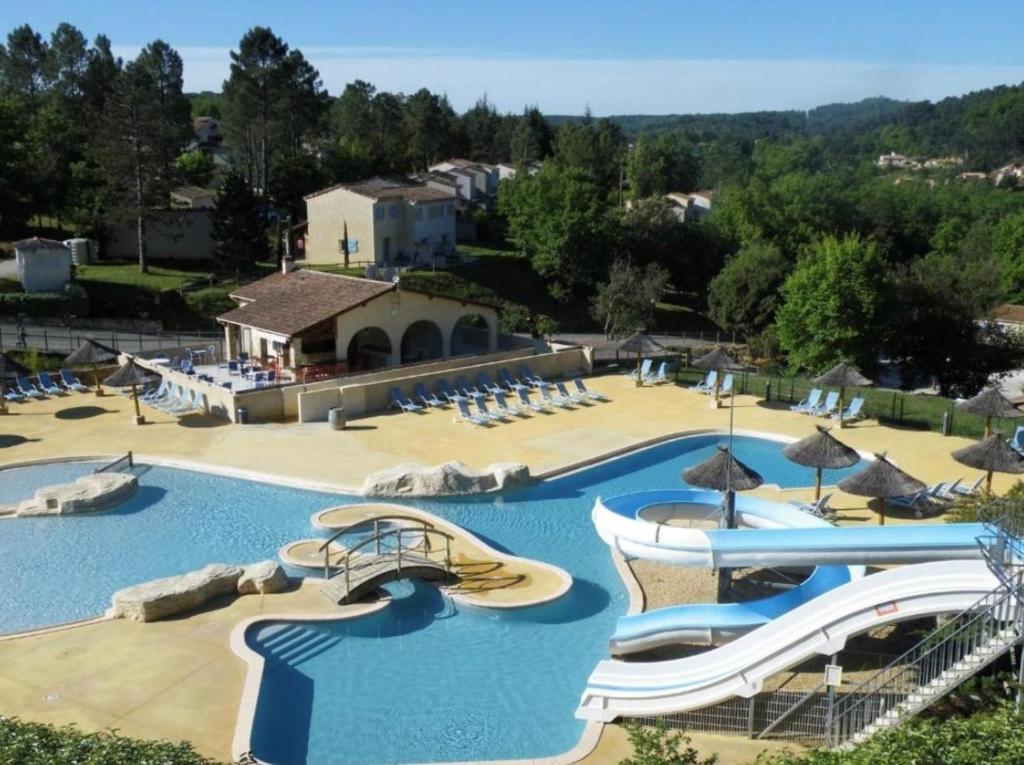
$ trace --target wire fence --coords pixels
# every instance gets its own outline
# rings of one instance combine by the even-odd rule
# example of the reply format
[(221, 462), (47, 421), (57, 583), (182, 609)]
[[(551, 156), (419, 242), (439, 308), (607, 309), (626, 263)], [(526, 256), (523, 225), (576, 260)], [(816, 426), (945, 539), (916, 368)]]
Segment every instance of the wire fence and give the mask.
[(68, 354), (90, 339), (124, 352), (138, 353), (172, 347), (177, 348), (189, 346), (206, 349), (213, 345), (215, 351), (214, 356), (221, 358), (224, 335), (220, 332), (186, 331), (165, 331), (153, 332), (111, 329), (92, 329), (84, 327), (23, 326), (19, 328), (14, 324), (0, 324), (0, 349), (33, 350), (44, 353)]

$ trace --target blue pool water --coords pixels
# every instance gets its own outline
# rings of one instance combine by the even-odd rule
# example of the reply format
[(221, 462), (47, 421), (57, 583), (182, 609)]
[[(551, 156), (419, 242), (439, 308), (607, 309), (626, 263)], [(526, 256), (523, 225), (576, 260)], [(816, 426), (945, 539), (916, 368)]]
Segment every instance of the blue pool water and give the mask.
[[(354, 621), (311, 625), (265, 622), (249, 632), (250, 645), (269, 658), (253, 733), (253, 753), (273, 763), (386, 763), (543, 757), (573, 748), (584, 727), (572, 714), (593, 664), (606, 655), (606, 640), (629, 601), (606, 548), (591, 527), (589, 516), (595, 497), (680, 485), (679, 471), (710, 456), (720, 438), (705, 436), (670, 442), (522, 490), (497, 496), (447, 501), (415, 501), (414, 505), (443, 516), (509, 552), (553, 563), (573, 575), (574, 588), (556, 603), (504, 614), (455, 606), (431, 587), (406, 583), (391, 585), (396, 602), (378, 614)], [(315, 535), (308, 519), (323, 507), (359, 501), (358, 497), (311, 492), (168, 468), (150, 467), (140, 471), (140, 492), (116, 511), (92, 516), (14, 519), (0, 522), (0, 632), (23, 630), (98, 614), (106, 608), (112, 591), (138, 582), (191, 570), (210, 562), (245, 563), (272, 557), (285, 542)], [(781, 454), (781, 444), (761, 439), (736, 438), (736, 455), (772, 482), (787, 487), (811, 485), (814, 472), (791, 464)], [(35, 469), (24, 481), (54, 482)], [(16, 470), (0, 471), (3, 482), (18, 481)], [(824, 479), (831, 484), (848, 471), (832, 471)]]
[(28, 466), (6, 470), (0, 470), (0, 504), (19, 502), (32, 496), (37, 489), (45, 486), (72, 482), (78, 478), (92, 473), (101, 463), (95, 462), (60, 462)]

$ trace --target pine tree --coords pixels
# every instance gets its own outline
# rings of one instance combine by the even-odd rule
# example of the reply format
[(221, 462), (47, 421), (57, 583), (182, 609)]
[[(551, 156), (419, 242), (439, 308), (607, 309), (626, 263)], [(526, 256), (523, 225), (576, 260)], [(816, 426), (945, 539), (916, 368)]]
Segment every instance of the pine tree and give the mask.
[(252, 268), (254, 264), (269, 257), (269, 249), (266, 234), (266, 223), (262, 210), (262, 205), (243, 175), (233, 171), (226, 180), (217, 200), (212, 217), (212, 235), (216, 243), (216, 254), (219, 265), (225, 272), (232, 273), (237, 280), (243, 272)]

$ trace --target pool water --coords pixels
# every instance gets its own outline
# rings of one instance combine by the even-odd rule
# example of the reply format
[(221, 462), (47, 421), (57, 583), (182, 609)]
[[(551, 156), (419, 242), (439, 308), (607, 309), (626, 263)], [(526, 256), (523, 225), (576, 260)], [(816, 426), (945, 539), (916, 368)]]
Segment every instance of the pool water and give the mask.
[(78, 478), (90, 474), (103, 463), (97, 462), (59, 462), (42, 464), (4, 470), (0, 470), (0, 504), (13, 504), (32, 497), (37, 489), (46, 486), (73, 482)]
[[(576, 745), (584, 725), (572, 716), (590, 670), (606, 653), (606, 641), (629, 602), (607, 548), (592, 529), (589, 515), (596, 497), (681, 485), (680, 470), (710, 457), (721, 438), (712, 435), (676, 440), (520, 490), (496, 496), (410, 502), (465, 527), (499, 549), (558, 565), (572, 575), (575, 584), (566, 596), (552, 604), (505, 613), (461, 607), (445, 599), (432, 587), (407, 582), (388, 585), (396, 600), (382, 612), (356, 620), (322, 624), (260, 623), (248, 635), (249, 644), (268, 658), (252, 739), (253, 754), (272, 763), (387, 763), (544, 757), (564, 752)], [(169, 468), (142, 468), (138, 496), (114, 511), (97, 515), (15, 519), (0, 522), (0, 632), (18, 631), (96, 615), (107, 607), (112, 591), (138, 582), (192, 570), (211, 562), (246, 563), (273, 557), (284, 543), (316, 534), (308, 519), (319, 508), (360, 501), (360, 497), (313, 492)], [(762, 439), (736, 438), (736, 455), (771, 482), (787, 487), (812, 485), (814, 471), (791, 464), (781, 454), (782, 444)], [(54, 480), (32, 468), (24, 482)], [(825, 483), (833, 483), (847, 471), (826, 471)], [(40, 554), (57, 549), (65, 555)]]

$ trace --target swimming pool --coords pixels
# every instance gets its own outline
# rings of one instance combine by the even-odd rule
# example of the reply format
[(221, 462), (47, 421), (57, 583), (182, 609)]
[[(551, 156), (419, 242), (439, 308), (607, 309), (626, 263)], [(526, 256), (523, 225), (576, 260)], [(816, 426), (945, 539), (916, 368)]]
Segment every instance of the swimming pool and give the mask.
[[(411, 502), (470, 530), (501, 550), (559, 565), (574, 577), (573, 589), (557, 602), (504, 614), (458, 607), (427, 586), (400, 582), (390, 587), (396, 601), (380, 613), (354, 621), (320, 624), (262, 623), (248, 633), (249, 644), (269, 658), (257, 708), (252, 747), (258, 757), (277, 763), (384, 763), (548, 757), (573, 748), (584, 727), (572, 714), (593, 664), (606, 655), (606, 640), (628, 605), (627, 595), (604, 544), (591, 527), (589, 516), (594, 499), (646, 489), (678, 487), (681, 468), (709, 457), (721, 437), (709, 435), (671, 441), (521, 490), (496, 496)], [(307, 491), (163, 467), (142, 468), (137, 497), (112, 512), (97, 515), (0, 520), (0, 577), (6, 593), (0, 604), (0, 632), (19, 631), (100, 614), (116, 589), (142, 581), (195, 569), (210, 562), (247, 563), (272, 557), (283, 544), (311, 535), (310, 515), (327, 506), (362, 501), (359, 497)], [(787, 487), (812, 485), (814, 472), (787, 462), (778, 442), (738, 436), (735, 453), (772, 482)], [(828, 471), (824, 480), (831, 484), (848, 471)], [(30, 480), (53, 483), (35, 467)], [(0, 472), (5, 481), (18, 481), (15, 469)], [(66, 550), (65, 556), (40, 555), (45, 550)]]

